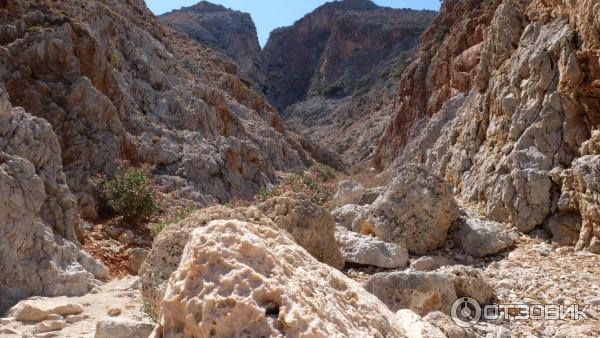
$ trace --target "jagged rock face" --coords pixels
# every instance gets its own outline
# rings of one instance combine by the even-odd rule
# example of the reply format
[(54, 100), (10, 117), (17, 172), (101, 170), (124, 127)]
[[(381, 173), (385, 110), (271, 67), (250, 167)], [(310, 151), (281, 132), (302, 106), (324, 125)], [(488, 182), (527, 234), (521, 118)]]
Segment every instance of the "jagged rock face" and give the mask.
[(63, 172), (58, 141), (49, 124), (44, 120), (31, 116), (19, 108), (11, 109), (6, 93), (0, 86), (0, 174), (0, 272), (0, 314), (17, 301), (34, 295), (51, 296), (78, 296), (88, 292), (100, 284), (99, 279), (108, 278), (108, 269), (87, 254), (80, 251), (77, 246), (78, 225), (76, 221), (76, 200), (67, 187)]
[[(576, 204), (577, 188), (570, 189), (574, 180), (593, 181), (593, 171), (587, 171), (588, 178), (581, 177), (577, 164), (589, 160), (577, 158), (586, 155), (596, 155), (595, 137), (600, 115), (600, 38), (598, 33), (600, 5), (595, 1), (563, 2), (526, 1), (506, 0), (494, 9), (487, 7), (494, 18), (491, 22), (480, 45), (480, 60), (475, 76), (467, 89), (469, 95), (452, 98), (440, 111), (446, 118), (434, 118), (431, 125), (420, 127), (419, 133), (426, 136), (414, 139), (395, 160), (393, 167), (410, 161), (420, 163), (447, 180), (467, 202), (478, 204), (491, 219), (512, 224), (523, 231), (529, 231), (558, 215), (579, 213), (586, 224), (596, 224), (585, 220), (589, 204), (582, 210)], [(389, 145), (403, 138), (400, 132), (392, 132), (380, 149), (400, 149)], [(397, 112), (396, 122), (410, 116), (410, 110)], [(461, 18), (459, 13), (447, 12), (452, 7), (444, 5), (445, 15)], [(584, 247), (591, 247), (593, 235), (586, 240)], [(382, 156), (391, 164), (395, 156)], [(589, 225), (582, 228), (582, 237), (588, 231)], [(410, 128), (408, 124), (399, 123), (395, 126)], [(437, 114), (435, 108), (426, 114)]]
[(159, 324), (154, 337), (176, 337), (185, 336), (208, 337), (229, 337), (241, 335), (255, 337), (404, 337), (404, 331), (393, 314), (374, 296), (365, 291), (361, 286), (334, 269), (317, 261), (283, 232), (275, 228), (236, 221), (214, 221), (205, 227), (197, 228), (192, 234), (182, 257), (180, 266), (170, 279), (161, 310)]
[(264, 50), (264, 54), (268, 69), (268, 79), (271, 87), (267, 93), (273, 103), (281, 108), (283, 116), (291, 127), (315, 141), (341, 154), (347, 165), (368, 161), (391, 115), (390, 107), (383, 107), (382, 102), (391, 102), (396, 78), (413, 57), (421, 34), (438, 14), (431, 11), (418, 11), (382, 8), (367, 0), (334, 2), (323, 5), (291, 26), (273, 32)]
[(236, 11), (203, 1), (193, 6), (181, 8), (160, 16), (160, 20), (171, 25), (199, 42), (207, 44), (217, 50), (221, 51), (236, 62), (242, 72), (251, 81), (260, 85), (265, 83), (266, 68), (262, 56), (262, 51), (258, 41), (255, 24), (249, 14)]
[[(0, 80), (4, 81), (12, 103), (23, 107), (30, 113), (48, 120), (57, 134), (63, 153), (63, 162), (69, 187), (76, 193), (82, 215), (93, 218), (95, 206), (89, 177), (101, 172), (112, 174), (118, 160), (155, 164), (162, 184), (179, 197), (189, 197), (202, 204), (227, 200), (233, 196), (246, 197), (253, 195), (258, 187), (274, 180), (274, 170), (284, 170), (302, 167), (312, 161), (302, 148), (302, 141), (285, 130), (275, 111), (261, 95), (248, 88), (240, 79), (233, 64), (225, 61), (210, 50), (191, 41), (158, 22), (141, 1), (124, 1), (106, 0), (90, 2), (68, 1), (39, 1), (11, 0), (0, 3), (0, 18), (4, 28), (0, 35), (3, 47), (0, 51)], [(191, 190), (195, 194), (183, 194)]]
[(402, 151), (409, 140), (414, 137), (418, 137), (422, 122), (437, 113), (447, 100), (461, 93), (467, 93), (471, 87), (471, 80), (474, 76), (479, 62), (485, 28), (490, 24), (496, 7), (500, 4), (501, 0), (482, 1), (476, 0), (454, 0), (443, 2), (439, 15), (423, 35), (420, 49), (417, 59), (408, 66), (400, 81), (399, 91), (392, 101), (394, 114), (376, 150), (373, 163), (380, 168), (388, 166)]

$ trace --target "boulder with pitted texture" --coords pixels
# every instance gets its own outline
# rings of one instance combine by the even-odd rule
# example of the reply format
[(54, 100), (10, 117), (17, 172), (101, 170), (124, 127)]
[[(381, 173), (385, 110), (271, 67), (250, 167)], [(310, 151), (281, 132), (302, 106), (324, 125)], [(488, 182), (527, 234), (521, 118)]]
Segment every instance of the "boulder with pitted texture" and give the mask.
[(176, 270), (181, 260), (182, 253), (191, 233), (195, 228), (204, 226), (214, 220), (236, 220), (277, 227), (286, 230), (298, 244), (320, 261), (337, 268), (343, 267), (344, 261), (335, 239), (335, 223), (332, 216), (323, 208), (313, 203), (305, 195), (290, 193), (265, 201), (257, 206), (234, 208), (219, 206), (208, 208), (195, 213), (181, 222), (163, 230), (155, 240), (152, 248), (139, 273), (142, 283), (142, 294), (144, 298), (153, 308), (157, 308), (164, 294), (167, 282), (172, 272)]
[(290, 236), (278, 228), (237, 221), (213, 221), (207, 226), (194, 230), (186, 247), (179, 267), (171, 277), (161, 306), (160, 317), (155, 337), (203, 336), (222, 337), (243, 336), (304, 337), (402, 337), (406, 335), (394, 315), (375, 297), (340, 272), (319, 262), (294, 242)]

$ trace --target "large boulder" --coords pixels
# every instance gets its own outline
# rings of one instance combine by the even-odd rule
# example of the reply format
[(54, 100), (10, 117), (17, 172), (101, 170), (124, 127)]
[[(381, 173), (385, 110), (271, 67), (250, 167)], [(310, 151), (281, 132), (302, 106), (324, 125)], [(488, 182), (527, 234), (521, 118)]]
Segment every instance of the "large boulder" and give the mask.
[(158, 306), (164, 295), (167, 283), (171, 275), (179, 266), (184, 249), (190, 238), (191, 233), (195, 228), (205, 226), (212, 221), (222, 219), (222, 220), (237, 219), (265, 225), (275, 225), (268, 219), (264, 218), (260, 211), (256, 207), (244, 208), (229, 208), (222, 206), (207, 208), (193, 214), (181, 222), (166, 228), (155, 238), (152, 248), (139, 271), (139, 275), (141, 280), (141, 292), (144, 300), (154, 311), (158, 311)]
[(77, 236), (80, 231), (76, 221), (76, 202), (68, 187), (62, 168), (60, 147), (51, 126), (44, 120), (31, 116), (19, 108), (11, 109), (5, 92), (0, 89), (0, 272), (0, 314), (20, 300), (36, 295), (41, 296), (76, 296), (84, 294), (100, 284), (99, 279), (108, 278), (108, 269), (89, 255), (79, 250)]
[(343, 180), (338, 183), (337, 191), (333, 197), (333, 201), (336, 205), (341, 206), (348, 204), (358, 204), (361, 200), (365, 191), (365, 187), (356, 181), (350, 180)]
[(209, 337), (231, 337), (236, 336), (263, 337), (403, 337), (404, 333), (393, 313), (386, 309), (384, 304), (368, 293), (357, 283), (349, 279), (337, 270), (319, 262), (305, 250), (296, 244), (290, 236), (280, 229), (237, 221), (213, 221), (208, 226), (198, 228), (192, 233), (177, 271), (172, 274), (160, 310), (160, 317), (155, 336), (165, 338), (186, 336)]
[(434, 311), (440, 311), (449, 315), (453, 302), (457, 299), (463, 297), (472, 297), (482, 304), (489, 304), (494, 298), (493, 289), (476, 269), (458, 265), (444, 267), (432, 272), (399, 271), (393, 272), (384, 272), (373, 275), (365, 284), (365, 289), (378, 297), (393, 311), (397, 311), (401, 309), (409, 309), (422, 316)]
[(500, 253), (514, 246), (514, 241), (505, 227), (501, 224), (496, 222), (477, 219), (466, 219), (461, 222), (458, 230), (454, 236), (454, 240), (463, 251), (474, 257), (484, 257)]
[(183, 250), (190, 237), (191, 232), (198, 227), (202, 227), (214, 220), (237, 220), (278, 227), (287, 230), (299, 244), (321, 261), (338, 268), (343, 266), (344, 261), (335, 239), (335, 222), (330, 214), (323, 208), (313, 203), (306, 196), (292, 193), (266, 201), (259, 205), (246, 208), (230, 208), (219, 206), (208, 208), (195, 213), (183, 221), (165, 229), (156, 237), (151, 250), (139, 272), (142, 283), (142, 294), (144, 299), (155, 308), (163, 297), (168, 279), (177, 268), (181, 260)]
[(387, 191), (374, 202), (372, 210), (373, 216), (373, 230), (377, 237), (385, 241), (396, 243), (404, 247), (410, 252), (416, 254), (423, 254), (439, 248), (445, 243), (449, 229), (459, 215), (459, 208), (448, 185), (440, 178), (416, 166), (407, 166), (400, 169), (397, 176), (390, 185)]
[(393, 311), (397, 311), (403, 309), (409, 309), (422, 316), (433, 311), (441, 311), (445, 313), (450, 313), (452, 304), (457, 298), (453, 282), (449, 277), (441, 273), (431, 272), (412, 272), (400, 271), (398, 272), (385, 272), (372, 275), (365, 285), (365, 289), (376, 296), (388, 306)]
[(306, 196), (302, 194), (288, 193), (282, 196), (270, 199), (259, 205), (259, 209), (278, 226), (288, 231), (297, 243), (305, 249), (320, 261), (336, 268), (342, 268), (345, 264), (335, 239), (335, 232), (336, 226), (335, 221), (329, 211), (314, 203)]
[(401, 268), (406, 266), (408, 261), (408, 253), (406, 249), (396, 244), (384, 242), (374, 237), (359, 234), (338, 226), (336, 232), (335, 237), (342, 254), (346, 262), (364, 265), (368, 265), (386, 268)]

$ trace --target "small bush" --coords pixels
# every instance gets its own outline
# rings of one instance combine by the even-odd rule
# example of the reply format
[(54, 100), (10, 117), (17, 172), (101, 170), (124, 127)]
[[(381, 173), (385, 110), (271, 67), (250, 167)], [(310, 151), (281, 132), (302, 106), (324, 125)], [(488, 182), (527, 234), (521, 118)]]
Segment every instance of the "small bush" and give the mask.
[(310, 169), (311, 173), (313, 173), (315, 177), (323, 182), (325, 182), (336, 179), (337, 175), (336, 170), (326, 165), (320, 164), (314, 164)]
[(324, 206), (331, 200), (335, 192), (335, 185), (333, 180), (323, 181), (321, 177), (317, 176), (314, 172), (296, 174), (286, 177), (283, 183), (283, 190), (306, 194), (314, 203)]
[(330, 86), (323, 88), (320, 90), (320, 94), (326, 97), (331, 98), (337, 97), (342, 95), (344, 91), (344, 87), (340, 85), (330, 85)]
[(282, 193), (280, 187), (276, 187), (270, 190), (266, 188), (261, 188), (257, 194), (254, 199), (258, 202), (263, 202), (271, 198), (280, 196)]
[(151, 167), (137, 167), (119, 166), (114, 176), (110, 179), (105, 176), (100, 176), (95, 183), (98, 190), (108, 206), (118, 214), (123, 216), (125, 222), (131, 225), (138, 225), (149, 218), (158, 208), (156, 187), (153, 184), (153, 179)]
[(158, 323), (158, 316), (155, 310), (151, 304), (147, 301), (143, 299), (142, 300), (142, 310), (153, 323), (156, 324)]

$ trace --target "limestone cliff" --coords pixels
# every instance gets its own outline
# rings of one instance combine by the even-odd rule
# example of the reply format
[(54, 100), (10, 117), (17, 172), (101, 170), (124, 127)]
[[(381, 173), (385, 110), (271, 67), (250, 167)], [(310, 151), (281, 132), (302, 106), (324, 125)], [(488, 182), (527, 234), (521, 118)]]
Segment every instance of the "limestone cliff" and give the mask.
[[(478, 205), (492, 219), (513, 224), (524, 232), (547, 224), (558, 237), (566, 228), (582, 228), (578, 246), (600, 252), (600, 231), (597, 214), (600, 203), (597, 172), (595, 168), (600, 111), (600, 2), (592, 0), (576, 1), (529, 1), (509, 0), (482, 3), (477, 6), (479, 15), (464, 12), (465, 7), (477, 2), (465, 1), (445, 1), (439, 19), (425, 36), (429, 36), (441, 27), (441, 19), (448, 18), (450, 30), (440, 37), (438, 53), (445, 53), (446, 62), (426, 62), (426, 51), (404, 76), (401, 87), (408, 89), (400, 92), (395, 116), (379, 146), (378, 165), (393, 167), (409, 162), (416, 162), (432, 170), (454, 185), (456, 191), (465, 201)], [(437, 79), (448, 79), (447, 85), (439, 85)], [(448, 54), (448, 46), (460, 46)], [(462, 22), (471, 23), (479, 20), (479, 24), (458, 24)], [(434, 74), (449, 74), (440, 77)], [(464, 35), (457, 34), (464, 29)]]
[(170, 12), (160, 16), (160, 20), (171, 25), (178, 30), (183, 32), (192, 38), (209, 46), (214, 49), (222, 52), (233, 60), (240, 68), (241, 73), (250, 81), (258, 85), (265, 85), (265, 77), (266, 71), (261, 48), (258, 41), (255, 24), (249, 14), (229, 9), (222, 6), (213, 4), (206, 1), (202, 1), (195, 5)]
[(62, 168), (60, 147), (57, 138), (48, 122), (25, 113), (22, 108), (11, 108), (5, 89), (0, 86), (0, 272), (0, 314), (17, 301), (32, 296), (58, 296), (62, 295), (81, 296), (100, 284), (99, 279), (108, 278), (108, 270), (89, 255), (80, 251), (77, 246), (78, 238), (82, 230), (78, 224), (75, 199), (69, 190)]

